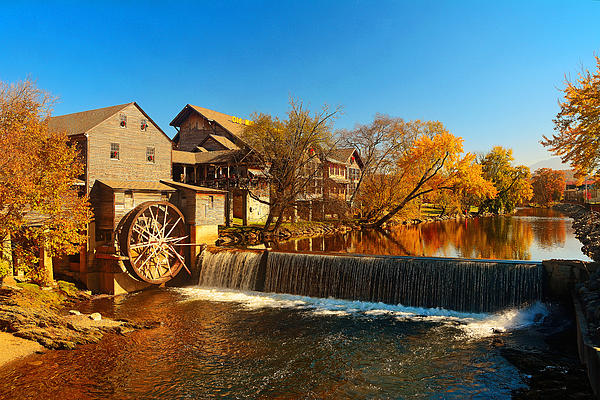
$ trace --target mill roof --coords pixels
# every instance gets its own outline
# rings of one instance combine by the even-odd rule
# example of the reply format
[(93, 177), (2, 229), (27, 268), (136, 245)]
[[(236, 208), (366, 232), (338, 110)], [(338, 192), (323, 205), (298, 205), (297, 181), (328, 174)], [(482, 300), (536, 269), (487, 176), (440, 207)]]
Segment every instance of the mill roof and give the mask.
[(203, 146), (203, 145), (207, 140), (212, 139), (219, 143), (227, 149), (230, 150), (238, 150), (239, 148), (238, 146), (227, 138), (223, 136), (213, 134), (209, 134), (198, 146), (199, 147)]
[(166, 134), (145, 112), (136, 102), (131, 102), (122, 104), (90, 110), (63, 115), (49, 118), (48, 125), (49, 129), (57, 131), (65, 131), (69, 136), (86, 133), (107, 119), (131, 105), (135, 105), (142, 114), (164, 135), (171, 140)]
[(68, 135), (72, 135), (84, 133), (96, 126), (110, 117), (133, 103), (127, 103), (118, 105), (79, 112), (58, 116), (51, 117), (49, 120), (48, 127), (53, 130), (65, 131)]
[(162, 180), (159, 182), (178, 188), (183, 188), (195, 191), (201, 193), (209, 193), (224, 194), (229, 193), (225, 190), (210, 188), (177, 182), (170, 180)]
[[(235, 120), (242, 121), (248, 121), (233, 117), (233, 116), (206, 108), (193, 105), (187, 104), (170, 123), (170, 125), (176, 127), (181, 126), (182, 122), (186, 119), (190, 112), (195, 112), (205, 117), (206, 119), (214, 121), (235, 136), (236, 138), (241, 140), (243, 134), (243, 130), (246, 125), (243, 123), (235, 122)], [(174, 140), (176, 140), (177, 134)]]
[(122, 191), (122, 190), (143, 191), (169, 191), (173, 192), (175, 189), (163, 183), (155, 181), (129, 181), (113, 180), (99, 179), (97, 181), (115, 190)]

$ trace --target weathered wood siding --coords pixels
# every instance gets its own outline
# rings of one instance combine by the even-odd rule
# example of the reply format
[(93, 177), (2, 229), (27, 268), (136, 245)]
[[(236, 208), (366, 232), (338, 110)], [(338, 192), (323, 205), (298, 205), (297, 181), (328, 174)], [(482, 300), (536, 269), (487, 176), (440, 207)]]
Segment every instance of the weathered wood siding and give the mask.
[(234, 142), (235, 138), (231, 134), (216, 123), (211, 124), (203, 117), (195, 113), (192, 113), (181, 123), (179, 135), (179, 141), (177, 145), (177, 149), (183, 151), (192, 151), (210, 134), (214, 134), (226, 137)]
[[(132, 181), (157, 181), (161, 179), (171, 179), (171, 155), (172, 143), (163, 133), (144, 116), (136, 106), (132, 104), (89, 131), (88, 142), (88, 186), (92, 187), (96, 179), (108, 179)], [(110, 158), (111, 143), (119, 143), (119, 160), (114, 160)], [(146, 147), (155, 147), (155, 163), (147, 162)], [(127, 127), (120, 127), (120, 113), (127, 115)], [(141, 119), (146, 119), (148, 124), (147, 130), (140, 130)]]
[(94, 185), (90, 194), (90, 203), (92, 207), (96, 224), (96, 229), (105, 230), (114, 230), (122, 218), (130, 211), (142, 203), (150, 201), (170, 201), (170, 192), (152, 192), (125, 190), (114, 190), (104, 185), (98, 183)]
[(172, 203), (176, 205), (182, 212), (185, 218), (185, 223), (196, 226), (203, 225), (221, 225), (225, 224), (225, 206), (226, 194), (222, 193), (199, 193), (193, 190), (183, 188), (179, 188), (177, 192), (172, 199)]
[(202, 147), (209, 151), (229, 150), (226, 147), (211, 137), (209, 137), (204, 143), (203, 141)]
[(115, 214), (114, 205), (114, 195), (111, 189), (103, 185), (96, 184), (92, 189), (90, 193), (90, 201), (95, 219), (96, 229), (103, 230), (112, 230), (114, 227), (114, 218)]
[(143, 203), (151, 201), (169, 201), (169, 196), (168, 192), (161, 193), (159, 192), (142, 192), (127, 190), (125, 191), (114, 191), (114, 197), (115, 201), (114, 206), (114, 224), (113, 229), (116, 228), (121, 219), (134, 208)]
[(195, 200), (196, 205), (195, 218), (195, 225), (221, 225), (225, 224), (225, 208), (226, 194), (214, 194), (196, 193)]

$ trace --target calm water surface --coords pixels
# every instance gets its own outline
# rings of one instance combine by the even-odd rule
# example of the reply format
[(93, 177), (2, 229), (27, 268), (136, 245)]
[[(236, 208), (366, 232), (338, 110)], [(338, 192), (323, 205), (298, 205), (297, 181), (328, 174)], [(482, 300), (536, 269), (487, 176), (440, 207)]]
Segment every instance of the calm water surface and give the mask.
[(325, 237), (293, 240), (268, 245), (275, 250), (309, 252), (341, 252), (367, 254), (430, 256), (493, 259), (537, 260), (552, 259), (568, 259), (591, 260), (581, 252), (581, 243), (575, 238), (572, 226), (572, 219), (557, 211), (549, 209), (521, 208), (515, 214), (508, 216), (486, 217), (458, 220), (452, 220), (407, 226), (400, 226), (388, 231), (357, 231)]
[(490, 342), (491, 330), (530, 325), (535, 316), (546, 312), (543, 305), (536, 305), (532, 310), (494, 315), (453, 313), (441, 310), (415, 309), (379, 304), (309, 298), (249, 292), (235, 292), (197, 288), (159, 289), (119, 298), (97, 301), (79, 306), (83, 312), (99, 311), (109, 317), (160, 320), (164, 326), (123, 336), (110, 335), (97, 344), (83, 346), (71, 351), (53, 351), (18, 361), (0, 370), (0, 399), (178, 399), (231, 398), (247, 399), (398, 398), (457, 398), (510, 399), (510, 390), (524, 386), (524, 381), (516, 369), (504, 359)]

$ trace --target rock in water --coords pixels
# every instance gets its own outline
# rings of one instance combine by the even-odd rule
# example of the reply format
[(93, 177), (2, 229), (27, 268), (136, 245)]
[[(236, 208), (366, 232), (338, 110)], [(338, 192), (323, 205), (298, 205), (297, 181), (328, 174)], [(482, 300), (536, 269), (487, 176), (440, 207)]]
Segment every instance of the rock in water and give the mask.
[(81, 312), (80, 312), (76, 310), (71, 310), (70, 309), (69, 314), (74, 315), (81, 315)]

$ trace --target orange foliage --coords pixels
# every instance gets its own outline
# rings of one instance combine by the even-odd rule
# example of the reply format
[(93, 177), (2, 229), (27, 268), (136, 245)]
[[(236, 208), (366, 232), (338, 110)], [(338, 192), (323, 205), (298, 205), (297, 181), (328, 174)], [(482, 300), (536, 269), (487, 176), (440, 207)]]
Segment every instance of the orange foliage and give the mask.
[(377, 219), (372, 225), (379, 226), (392, 218), (414, 200), (426, 194), (442, 191), (452, 191), (455, 195), (468, 196), (493, 197), (497, 194), (493, 184), (483, 178), (481, 165), (477, 164), (473, 154), (463, 154), (463, 139), (448, 132), (441, 123), (414, 121), (406, 125), (407, 137), (414, 137), (399, 150), (394, 153), (394, 165), (385, 173), (373, 176), (366, 180), (361, 198), (367, 209), (367, 215), (372, 219)]
[(559, 171), (548, 168), (542, 168), (535, 171), (532, 178), (533, 194), (533, 200), (540, 205), (547, 205), (554, 201), (559, 201), (564, 193), (565, 187), (565, 175), (564, 171)]
[[(44, 242), (51, 254), (74, 253), (86, 239), (85, 231), (90, 215), (87, 199), (79, 197), (73, 186), (74, 180), (82, 173), (82, 166), (77, 160), (77, 150), (68, 145), (67, 136), (63, 133), (48, 131), (47, 120), (50, 113), (51, 98), (28, 80), (14, 85), (0, 83), (0, 169), (0, 240), (10, 236), (18, 256), (27, 263), (34, 263), (38, 254), (37, 250)], [(34, 215), (39, 217), (34, 225), (30, 221)]]
[(564, 94), (564, 100), (559, 103), (560, 111), (554, 120), (556, 134), (549, 138), (543, 136), (542, 144), (561, 157), (562, 163), (569, 163), (577, 172), (577, 177), (583, 177), (597, 171), (600, 164), (600, 146), (598, 139), (600, 132), (600, 81), (600, 56), (596, 56), (596, 70), (592, 73), (588, 71), (582, 71), (574, 82), (567, 79), (565, 83)]

